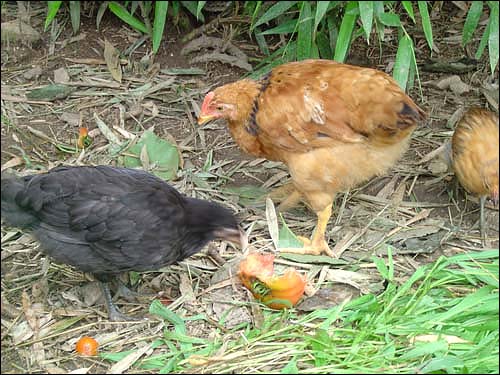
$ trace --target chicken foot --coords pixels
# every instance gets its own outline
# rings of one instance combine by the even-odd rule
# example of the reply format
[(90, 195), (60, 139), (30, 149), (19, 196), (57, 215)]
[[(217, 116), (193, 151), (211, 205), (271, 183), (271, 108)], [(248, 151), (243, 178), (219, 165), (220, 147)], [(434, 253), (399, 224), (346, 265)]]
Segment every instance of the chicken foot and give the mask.
[(140, 302), (140, 293), (137, 292), (130, 289), (118, 278), (116, 278), (116, 282), (117, 286), (116, 292), (113, 298), (116, 301), (119, 297), (123, 297), (126, 301), (131, 302)]
[(142, 320), (142, 318), (131, 317), (121, 312), (115, 304), (113, 303), (109, 286), (108, 282), (100, 282), (101, 287), (106, 303), (106, 307), (108, 311), (108, 316), (110, 321), (133, 321)]
[(331, 216), (332, 208), (332, 204), (329, 204), (326, 208), (318, 212), (317, 211), (318, 221), (314, 233), (311, 240), (307, 238), (301, 237), (297, 237), (304, 243), (304, 247), (300, 248), (281, 248), (280, 252), (292, 253), (301, 254), (308, 254), (319, 255), (323, 253), (333, 257), (337, 257), (330, 249), (325, 239), (325, 234), (327, 225), (329, 220)]

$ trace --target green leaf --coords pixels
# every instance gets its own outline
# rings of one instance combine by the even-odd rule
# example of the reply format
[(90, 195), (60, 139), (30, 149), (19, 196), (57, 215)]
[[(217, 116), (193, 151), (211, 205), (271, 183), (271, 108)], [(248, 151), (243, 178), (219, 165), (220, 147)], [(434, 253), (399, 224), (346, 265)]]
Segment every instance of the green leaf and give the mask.
[(309, 1), (303, 1), (302, 4), (302, 8), (299, 17), (298, 29), (297, 46), (297, 60), (303, 60), (311, 57), (312, 31), (312, 22), (311, 7)]
[(470, 1), (471, 5), (470, 7), (464, 24), (462, 38), (462, 46), (465, 46), (471, 39), (476, 29), (480, 19), (482, 13), (483, 5), (483, 1)]
[(498, 2), (494, 2), (490, 5), (491, 9), (489, 24), (489, 41), (488, 45), (489, 47), (490, 63), (490, 68), (493, 75), (499, 60), (499, 6)]
[(405, 33), (401, 39), (400, 39), (395, 61), (393, 73), (393, 77), (398, 83), (403, 91), (405, 91), (409, 76), (410, 68), (412, 60), (412, 51), (413, 47), (411, 38)]
[(147, 129), (142, 136), (140, 141), (138, 142), (128, 150), (128, 154), (133, 154), (136, 156), (125, 156), (123, 160), (125, 166), (129, 168), (136, 168), (141, 166), (141, 161), (140, 156), (144, 145), (145, 146), (149, 163), (153, 167), (150, 171), (157, 176), (165, 180), (170, 180), (175, 176), (179, 167), (179, 155), (175, 146), (157, 136), (151, 131)]
[(256, 22), (253, 26), (250, 31), (252, 31), (255, 27), (265, 23), (281, 15), (297, 3), (297, 1), (280, 1), (275, 4), (266, 11)]
[(302, 248), (303, 244), (296, 236), (288, 227), (286, 223), (281, 214), (280, 213), (280, 218), (282, 223), (282, 227), (279, 231), (278, 248)]
[(400, 18), (398, 14), (392, 13), (383, 13), (378, 16), (378, 18), (383, 25), (393, 27), (397, 27), (401, 26)]
[(164, 319), (168, 321), (176, 327), (180, 328), (179, 331), (184, 331), (180, 333), (185, 333), (185, 325), (184, 320), (176, 314), (171, 310), (165, 306), (156, 298), (151, 304), (149, 310), (151, 314), (157, 315)]
[(426, 373), (428, 374), (433, 373), (437, 374), (439, 370), (443, 370), (446, 374), (461, 373), (456, 371), (458, 369), (462, 369), (464, 366), (464, 361), (460, 358), (456, 356), (452, 355), (447, 355), (441, 356), (432, 359), (423, 366), (420, 370), (421, 373)]
[(198, 1), (196, 15), (197, 19), (199, 19), (199, 17), (204, 6), (206, 2), (207, 1)]
[(123, 6), (115, 2), (109, 2), (109, 9), (118, 17), (123, 21), (129, 25), (142, 33), (147, 34), (148, 31), (145, 25), (139, 20), (135, 17), (130, 14)]
[(412, 3), (411, 1), (401, 1), (402, 4), (407, 13), (410, 17), (414, 23), (416, 22)]
[(153, 47), (153, 54), (158, 52), (163, 35), (165, 23), (166, 22), (168, 7), (168, 1), (155, 1), (155, 9), (153, 27), (153, 33), (152, 37)]
[(443, 339), (433, 342), (429, 342), (423, 343), (417, 342), (414, 348), (404, 353), (400, 358), (405, 360), (418, 358), (423, 357), (429, 355), (435, 355), (444, 354), (448, 349), (448, 343)]
[(475, 55), (475, 57), (478, 61), (480, 59), (483, 53), (486, 46), (488, 45), (490, 30), (491, 23), (489, 22), (486, 27), (483, 34), (479, 45)]
[(314, 59), (318, 59), (319, 57), (319, 51), (317, 46), (315, 42), (313, 41), (311, 46), (310, 57), (310, 58)]
[(237, 195), (240, 197), (256, 199), (261, 197), (262, 196), (267, 193), (267, 190), (259, 186), (249, 185), (242, 185), (244, 186), (232, 187), (227, 187), (223, 189)]
[(75, 35), (78, 31), (80, 26), (80, 1), (70, 1), (69, 4), (70, 11), (70, 15), (73, 32)]
[(352, 33), (353, 32), (356, 20), (358, 17), (358, 9), (356, 1), (348, 1), (343, 18), (341, 24), (335, 48), (334, 60), (340, 62), (344, 62), (345, 59), (350, 46)]
[(203, 13), (199, 13), (198, 15), (198, 6), (196, 1), (181, 1), (181, 4), (200, 21), (205, 22), (205, 19)]
[(384, 259), (374, 256), (372, 256), (372, 260), (375, 264), (376, 267), (380, 274), (385, 280), (389, 280), (389, 271), (384, 261)]
[(320, 57), (324, 59), (330, 59), (332, 56), (332, 51), (330, 47), (330, 42), (327, 36), (326, 36), (325, 32), (321, 32), (317, 34), (316, 39), (317, 44), (319, 51)]
[(108, 1), (104, 1), (100, 6), (96, 17), (96, 26), (98, 31), (99, 29), (99, 28), (102, 18), (103, 17), (105, 12), (108, 8)]
[(51, 84), (32, 90), (26, 94), (26, 97), (31, 100), (38, 100), (51, 101), (65, 98), (75, 91), (76, 89), (75, 87), (62, 84)]
[(440, 322), (445, 322), (455, 317), (465, 313), (470, 310), (474, 306), (482, 304), (485, 298), (490, 293), (495, 289), (490, 286), (486, 286), (479, 289), (474, 293), (468, 295), (464, 298), (459, 303), (442, 314), (436, 315), (434, 321), (436, 325)]
[(330, 44), (330, 48), (332, 51), (331, 55), (327, 58), (333, 58), (333, 51), (335, 50), (338, 37), (338, 32), (339, 32), (336, 20), (336, 18), (333, 14), (329, 14), (327, 18), (328, 34), (328, 36)]
[(374, 12), (373, 1), (358, 1), (360, 16), (362, 22), (363, 30), (365, 31), (365, 35), (368, 43), (369, 45), (369, 42), (372, 26)]
[(259, 1), (255, 2), (245, 1), (245, 8), (246, 10), (247, 6), (251, 6), (254, 2), (255, 4), (255, 6), (253, 10), (252, 15), (250, 27), (250, 30), (253, 30), (255, 26), (255, 20), (258, 13), (263, 2), (264, 1)]
[(418, 1), (418, 6), (422, 21), (422, 24), (425, 36), (430, 49), (432, 55), (433, 43), (433, 36), (431, 23), (429, 15), (426, 1)]
[(256, 29), (255, 37), (260, 49), (264, 54), (269, 56), (270, 54), (269, 48), (267, 44), (266, 40), (263, 34), (261, 34), (259, 29)]
[(135, 271), (130, 271), (129, 273), (130, 285), (133, 286), (134, 286), (140, 281), (141, 277), (140, 273), (139, 273)]
[(47, 2), (48, 10), (47, 15), (46, 17), (44, 31), (46, 31), (51, 23), (55, 17), (62, 3), (62, 1), (49, 1)]
[(294, 359), (290, 360), (286, 366), (281, 369), (280, 373), (283, 374), (298, 374), (299, 372), (299, 370), (297, 366), (297, 361), (294, 357)]
[(379, 39), (379, 41), (383, 41), (384, 39), (385, 29), (381, 20), (380, 19), (385, 13), (384, 7), (384, 3), (379, 1), (375, 1), (374, 4), (374, 11), (376, 18), (376, 27)]
[(319, 24), (324, 17), (328, 9), (331, 2), (329, 1), (319, 1), (317, 2), (316, 3), (316, 11), (314, 25), (314, 32), (316, 31)]
[(288, 34), (292, 33), (296, 30), (298, 23), (298, 19), (291, 19), (284, 22), (273, 28), (260, 32), (258, 28), (255, 29), (255, 34), (258, 35), (262, 35), (283, 34)]

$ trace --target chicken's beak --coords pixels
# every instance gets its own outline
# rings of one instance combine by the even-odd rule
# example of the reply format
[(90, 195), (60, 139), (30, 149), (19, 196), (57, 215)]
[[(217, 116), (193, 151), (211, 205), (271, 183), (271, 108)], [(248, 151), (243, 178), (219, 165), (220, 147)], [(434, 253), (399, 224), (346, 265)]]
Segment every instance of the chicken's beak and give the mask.
[(212, 115), (208, 115), (200, 114), (197, 121), (198, 125), (202, 125), (214, 119), (216, 117)]
[(239, 229), (222, 228), (216, 232), (216, 236), (221, 239), (228, 241), (232, 243), (237, 244), (241, 247), (242, 251), (245, 250), (248, 245), (248, 237), (245, 231), (244, 232), (241, 228)]

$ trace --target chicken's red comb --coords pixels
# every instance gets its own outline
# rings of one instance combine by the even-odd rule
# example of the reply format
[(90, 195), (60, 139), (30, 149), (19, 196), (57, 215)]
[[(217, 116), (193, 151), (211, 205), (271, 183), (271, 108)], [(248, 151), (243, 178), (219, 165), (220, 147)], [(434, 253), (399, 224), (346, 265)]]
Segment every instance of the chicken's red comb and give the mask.
[(211, 102), (214, 96), (214, 92), (212, 91), (207, 93), (203, 102), (201, 109), (201, 114), (206, 114), (206, 113), (208, 110)]

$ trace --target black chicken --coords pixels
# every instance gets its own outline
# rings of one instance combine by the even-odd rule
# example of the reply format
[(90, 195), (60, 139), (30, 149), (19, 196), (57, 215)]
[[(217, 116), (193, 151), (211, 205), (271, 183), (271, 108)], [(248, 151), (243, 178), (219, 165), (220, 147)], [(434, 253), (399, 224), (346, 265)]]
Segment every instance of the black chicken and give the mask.
[(93, 273), (101, 283), (110, 320), (129, 320), (127, 316), (121, 313), (111, 300), (109, 284), (117, 274), (127, 271), (143, 271), (155, 269), (180, 261), (198, 252), (211, 240), (224, 239), (245, 246), (246, 236), (240, 229), (234, 216), (229, 210), (216, 203), (184, 196), (164, 181), (152, 175), (140, 170), (104, 166), (86, 167), (57, 167), (47, 173), (23, 177), (1, 176), (1, 215), (7, 224), (31, 231), (41, 245), (42, 250), (59, 262), (72, 265), (85, 272)]

